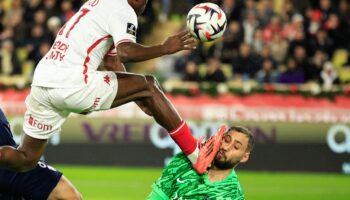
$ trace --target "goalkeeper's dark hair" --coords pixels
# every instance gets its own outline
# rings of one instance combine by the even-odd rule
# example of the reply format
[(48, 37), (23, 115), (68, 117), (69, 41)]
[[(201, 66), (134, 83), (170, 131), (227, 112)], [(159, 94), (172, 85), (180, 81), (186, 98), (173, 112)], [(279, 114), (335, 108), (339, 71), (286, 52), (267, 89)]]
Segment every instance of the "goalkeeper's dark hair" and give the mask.
[(255, 143), (255, 141), (253, 133), (248, 129), (244, 127), (240, 126), (234, 126), (230, 127), (227, 131), (226, 134), (232, 131), (238, 132), (243, 134), (247, 136), (248, 138), (248, 142), (247, 151), (251, 152), (253, 150)]

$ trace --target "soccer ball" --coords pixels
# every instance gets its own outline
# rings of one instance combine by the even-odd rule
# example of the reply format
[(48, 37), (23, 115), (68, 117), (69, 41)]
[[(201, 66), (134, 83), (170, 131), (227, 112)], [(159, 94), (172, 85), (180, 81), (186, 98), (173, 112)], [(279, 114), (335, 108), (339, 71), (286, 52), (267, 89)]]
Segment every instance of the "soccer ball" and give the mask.
[(213, 40), (218, 38), (222, 36), (226, 28), (227, 22), (226, 16), (224, 12), (218, 5), (211, 3), (202, 3), (193, 7), (189, 12), (187, 16), (187, 26), (193, 36), (200, 40), (204, 42)]

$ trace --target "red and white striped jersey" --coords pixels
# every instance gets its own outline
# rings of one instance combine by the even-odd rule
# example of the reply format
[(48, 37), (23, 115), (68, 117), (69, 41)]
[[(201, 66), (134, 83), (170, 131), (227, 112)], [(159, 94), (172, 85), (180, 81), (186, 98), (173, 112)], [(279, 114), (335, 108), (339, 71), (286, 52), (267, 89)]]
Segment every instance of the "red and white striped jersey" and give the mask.
[(132, 7), (128, 4), (127, 0), (89, 0), (79, 10), (61, 29), (58, 34), (55, 41), (50, 50), (40, 61), (35, 70), (32, 86), (37, 86), (55, 88), (68, 88), (81, 87), (89, 81), (89, 74), (95, 72), (106, 54), (116, 54), (115, 47), (120, 43), (126, 41), (136, 42), (137, 16)]

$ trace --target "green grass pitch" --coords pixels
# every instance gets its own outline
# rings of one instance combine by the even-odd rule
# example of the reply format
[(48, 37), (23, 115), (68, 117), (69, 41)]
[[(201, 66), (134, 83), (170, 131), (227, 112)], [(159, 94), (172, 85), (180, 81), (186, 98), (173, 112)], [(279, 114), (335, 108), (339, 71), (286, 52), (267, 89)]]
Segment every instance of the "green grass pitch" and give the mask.
[[(336, 174), (321, 174), (299, 173), (277, 173), (238, 171), (237, 172), (244, 190), (247, 200), (318, 200), (322, 199), (333, 200), (350, 200), (350, 177), (346, 175)], [(81, 192), (86, 200), (134, 200), (145, 199), (151, 189), (151, 184), (160, 176), (162, 168), (128, 168), (106, 167), (65, 166), (56, 166), (56, 168), (62, 171), (73, 183)]]

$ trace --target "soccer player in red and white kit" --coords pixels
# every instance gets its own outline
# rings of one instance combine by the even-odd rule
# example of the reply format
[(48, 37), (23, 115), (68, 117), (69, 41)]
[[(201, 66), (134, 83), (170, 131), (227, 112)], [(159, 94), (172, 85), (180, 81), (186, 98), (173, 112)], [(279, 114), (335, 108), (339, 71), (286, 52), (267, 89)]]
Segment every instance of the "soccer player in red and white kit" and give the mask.
[(198, 173), (204, 173), (212, 161), (219, 147), (224, 130), (223, 128), (203, 145), (199, 147), (198, 142), (192, 135), (189, 128), (163, 93), (153, 76), (111, 71), (96, 71), (105, 55), (117, 55), (120, 62), (133, 62), (142, 61), (185, 50), (191, 50), (196, 48), (197, 42), (186, 30), (166, 39), (163, 44), (152, 46), (146, 46), (136, 43), (137, 17), (142, 13), (148, 0), (89, 0), (81, 8), (60, 30), (49, 52), (44, 56), (35, 69), (31, 91), (26, 100), (27, 110), (24, 117), (23, 134), (21, 144), (17, 149), (7, 146), (0, 147), (0, 165), (9, 168), (19, 171), (26, 171), (35, 167), (40, 157), (44, 151), (47, 139), (53, 134), (60, 131), (60, 127), (71, 112), (84, 114), (96, 111), (110, 109), (134, 101), (148, 114), (153, 116), (156, 121), (168, 131), (173, 139), (187, 156)]

